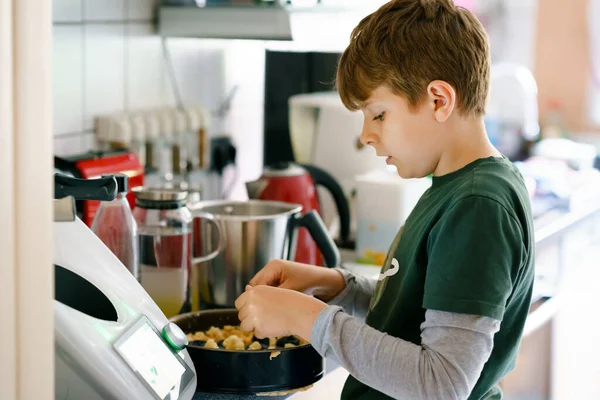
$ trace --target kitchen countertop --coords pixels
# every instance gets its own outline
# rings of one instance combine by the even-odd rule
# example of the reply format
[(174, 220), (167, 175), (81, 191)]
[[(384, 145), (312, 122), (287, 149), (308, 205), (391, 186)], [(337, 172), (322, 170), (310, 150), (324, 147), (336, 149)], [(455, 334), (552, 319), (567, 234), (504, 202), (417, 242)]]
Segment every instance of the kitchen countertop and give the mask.
[[(192, 400), (248, 400), (260, 398), (279, 400), (287, 399), (294, 400), (326, 400), (338, 398), (349, 372), (330, 361), (326, 361), (326, 375), (309, 390), (285, 396), (271, 396), (267, 397), (252, 395), (233, 395), (206, 393), (196, 393)], [(587, 208), (576, 210), (552, 210), (535, 219), (536, 246), (541, 246), (556, 240), (561, 240), (564, 236), (583, 222), (595, 218), (600, 218), (600, 201)], [(379, 271), (378, 267), (349, 262), (344, 264), (348, 268), (361, 275), (377, 277)]]

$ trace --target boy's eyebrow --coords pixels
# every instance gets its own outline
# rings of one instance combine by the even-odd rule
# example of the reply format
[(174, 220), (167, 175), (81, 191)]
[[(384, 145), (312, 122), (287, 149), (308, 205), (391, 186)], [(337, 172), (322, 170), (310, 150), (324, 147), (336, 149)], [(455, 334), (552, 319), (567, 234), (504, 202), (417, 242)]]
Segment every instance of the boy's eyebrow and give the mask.
[(372, 99), (368, 99), (364, 101), (361, 104), (362, 108), (365, 108), (369, 106), (376, 101)]

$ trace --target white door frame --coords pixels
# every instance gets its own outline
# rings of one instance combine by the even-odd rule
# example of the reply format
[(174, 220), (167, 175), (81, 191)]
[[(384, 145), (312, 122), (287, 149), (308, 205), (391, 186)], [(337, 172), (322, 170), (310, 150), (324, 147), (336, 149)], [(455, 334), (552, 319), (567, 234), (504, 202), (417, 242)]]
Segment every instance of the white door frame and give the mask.
[(0, 261), (0, 314), (3, 324), (0, 334), (2, 349), (0, 356), (0, 400), (49, 400), (54, 398), (54, 358), (52, 238), (52, 95), (51, 48), (52, 28), (51, 1), (29, 0), (0, 0)]

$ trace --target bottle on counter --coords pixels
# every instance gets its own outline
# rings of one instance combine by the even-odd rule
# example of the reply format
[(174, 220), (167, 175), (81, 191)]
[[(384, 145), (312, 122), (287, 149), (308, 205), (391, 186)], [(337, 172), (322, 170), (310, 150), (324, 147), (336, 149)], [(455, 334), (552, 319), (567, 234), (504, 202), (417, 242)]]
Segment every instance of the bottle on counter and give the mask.
[[(91, 229), (98, 237), (113, 253), (140, 283), (140, 273), (138, 259), (138, 239), (137, 224), (134, 217), (126, 197), (128, 190), (128, 177), (122, 173), (115, 176), (117, 182), (118, 190), (116, 198), (112, 201), (107, 201), (101, 202), (92, 223)], [(104, 177), (113, 175), (104, 175)]]

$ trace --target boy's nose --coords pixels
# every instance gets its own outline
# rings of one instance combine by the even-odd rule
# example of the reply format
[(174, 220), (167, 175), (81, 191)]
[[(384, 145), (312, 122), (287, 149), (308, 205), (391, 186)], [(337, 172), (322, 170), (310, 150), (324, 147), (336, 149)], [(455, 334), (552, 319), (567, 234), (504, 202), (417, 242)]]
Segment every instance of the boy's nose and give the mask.
[(379, 143), (379, 139), (378, 135), (369, 130), (366, 124), (364, 124), (363, 127), (360, 137), (360, 140), (362, 144), (367, 145), (374, 146), (378, 144)]

